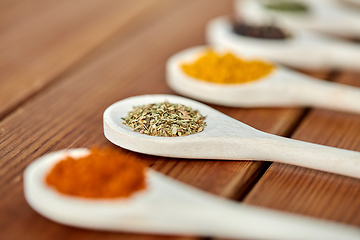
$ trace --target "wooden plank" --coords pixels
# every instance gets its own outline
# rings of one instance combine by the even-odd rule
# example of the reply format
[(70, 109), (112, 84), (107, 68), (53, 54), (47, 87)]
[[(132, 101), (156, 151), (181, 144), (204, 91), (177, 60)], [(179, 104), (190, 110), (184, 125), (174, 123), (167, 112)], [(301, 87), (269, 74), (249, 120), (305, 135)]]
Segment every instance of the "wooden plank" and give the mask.
[[(1, 173), (3, 183), (9, 182), (5, 175), (13, 178), (11, 169), (25, 159), (34, 158), (47, 151), (38, 152), (36, 151), (43, 140), (49, 148), (48, 150), (58, 149), (62, 147), (70, 147), (68, 143), (62, 146), (54, 146), (53, 138), (55, 137), (63, 143), (80, 139), (83, 133), (74, 139), (74, 135), (67, 136), (66, 133), (73, 134), (75, 125), (78, 120), (79, 113), (94, 114), (90, 119), (97, 119), (95, 126), (101, 126), (101, 114), (106, 107), (119, 99), (133, 95), (149, 93), (171, 93), (164, 81), (164, 66), (156, 63), (164, 63), (170, 54), (179, 50), (202, 42), (202, 33), (198, 30), (203, 28), (207, 21), (220, 10), (215, 8), (201, 19), (193, 23), (195, 27), (191, 29), (186, 28), (196, 17), (196, 9), (190, 11), (193, 15), (180, 23), (181, 14), (187, 15), (190, 8), (186, 8), (177, 15), (170, 15), (158, 25), (148, 29), (122, 43), (101, 58), (97, 58), (89, 65), (72, 75), (62, 83), (41, 95), (40, 102), (37, 97), (24, 109), (20, 109), (2, 123), (2, 136), (4, 149), (1, 153), (3, 158)], [(233, 117), (251, 125), (261, 130), (278, 134), (283, 134), (291, 122), (295, 121), (300, 113), (297, 109), (240, 109), (212, 106)], [(176, 37), (180, 41), (174, 41), (175, 36), (167, 35), (155, 42), (149, 42), (148, 38), (153, 36), (161, 35), (175, 28), (180, 34)], [(34, 148), (26, 152), (22, 151), (24, 147), (28, 148), (31, 144)], [(170, 43), (167, 49), (160, 52), (162, 46)], [(98, 136), (102, 136), (102, 128), (97, 129)], [(222, 10), (231, 8), (228, 3)], [(86, 124), (88, 128), (95, 123), (91, 122)], [(78, 102), (76, 106), (68, 106), (74, 102)], [(198, 3), (197, 7), (201, 9), (202, 5)], [(20, 158), (17, 160), (8, 160), (14, 158)], [(84, 122), (82, 117), (79, 122)], [(95, 135), (90, 131), (90, 136)], [(98, 99), (94, 102), (90, 99)], [(56, 128), (50, 130), (51, 126)], [(193, 37), (189, 42), (189, 37)], [(58, 116), (54, 120), (53, 116)], [(23, 167), (29, 162), (25, 162)], [(39, 139), (40, 135), (43, 139)]]
[[(112, 39), (102, 50), (88, 58), (84, 62), (46, 89), (27, 101), (24, 105), (5, 118), (0, 124), (0, 193), (3, 197), (0, 201), (0, 209), (7, 218), (0, 218), (0, 231), (5, 236), (16, 238), (23, 236), (28, 239), (48, 239), (56, 236), (67, 237), (72, 236), (97, 239), (102, 238), (137, 238), (133, 235), (123, 235), (86, 231), (70, 228), (53, 223), (39, 216), (27, 205), (23, 197), (22, 172), (31, 161), (45, 153), (65, 148), (111, 145), (103, 136), (102, 123), (102, 114), (106, 107), (120, 99), (135, 95), (154, 93), (174, 93), (165, 85), (164, 74), (165, 60), (174, 53), (185, 48), (204, 43), (203, 35), (204, 27), (208, 20), (216, 16), (230, 12), (232, 8), (232, 1), (200, 0), (189, 0), (160, 11), (150, 19), (143, 19), (133, 26), (131, 34), (120, 34)], [(142, 160), (155, 169), (206, 191), (229, 198), (241, 198), (252, 185), (251, 184), (266, 167), (262, 162), (236, 161), (214, 161), (170, 159), (144, 155), (118, 148), (125, 154)], [(285, 135), (302, 115), (303, 109), (241, 109), (212, 106), (233, 117), (264, 131)], [(138, 236), (140, 240), (144, 236)]]
[(46, 4), (48, 8), (52, 3), (52, 1), (44, 0), (29, 1), (27, 0), (19, 0), (15, 1), (9, 0), (1, 0), (0, 3), (0, 32), (5, 30), (3, 29), (7, 28), (12, 27), (12, 25), (19, 21), (21, 19), (25, 19), (29, 17), (29, 15), (32, 15), (38, 8), (42, 9), (46, 8), (45, 6)]
[[(62, 82), (40, 95), (10, 116), (1, 123), (1, 140), (2, 148), (1, 167), (2, 173), (20, 170), (17, 175), (21, 176), (22, 169), (29, 161), (23, 165), (21, 161), (33, 159), (46, 152), (66, 147), (91, 145), (95, 143), (108, 143), (102, 136), (102, 123), (101, 114), (106, 106), (118, 99), (120, 91), (124, 87), (124, 92), (135, 87), (145, 80), (141, 75), (151, 76), (153, 80), (161, 79), (164, 88), (163, 77), (165, 69), (157, 67), (156, 71), (151, 71), (154, 64), (139, 71), (139, 64), (146, 64), (154, 52), (149, 52), (145, 55), (139, 54), (141, 62), (137, 61), (137, 48), (140, 53), (150, 50), (149, 44), (139, 49), (139, 39), (146, 42), (151, 35), (151, 31), (147, 31), (147, 35), (128, 40), (116, 51), (114, 55), (110, 52), (105, 56), (92, 63), (88, 71), (79, 73), (66, 83)], [(4, 183), (0, 189), (6, 198), (2, 198), (0, 203), (4, 218), (0, 217), (1, 232), (4, 237), (15, 239), (46, 239), (58, 236), (69, 238), (74, 238), (78, 236), (95, 239), (106, 237), (108, 239), (118, 238), (119, 234), (96, 233), (67, 227), (53, 223), (41, 217), (28, 207), (22, 195), (21, 177), (15, 177)], [(38, 107), (45, 95), (49, 98), (55, 100), (47, 106)], [(149, 237), (122, 234), (121, 238), (153, 239)], [(20, 120), (22, 113), (27, 113), (36, 118), (30, 120)], [(101, 71), (89, 81), (85, 79), (83, 74), (92, 74), (101, 69)], [(195, 18), (196, 12), (204, 5), (204, 1), (201, 5), (197, 4), (191, 15)], [(72, 105), (80, 107), (81, 111), (77, 113), (73, 109), (65, 110)], [(70, 81), (76, 81), (79, 77), (86, 80), (74, 85)], [(92, 105), (89, 109), (81, 107), (82, 101), (88, 102), (84, 105)], [(108, 99), (107, 89), (113, 89), (112, 96)], [(63, 130), (70, 127), (78, 130), (74, 132)], [(162, 26), (157, 26), (157, 31), (163, 34)], [(91, 99), (101, 98), (100, 105)], [(170, 24), (170, 28), (174, 21), (178, 21), (181, 14), (176, 17)], [(184, 10), (190, 10), (194, 4), (189, 4)], [(18, 143), (16, 137), (20, 135), (24, 137)], [(16, 145), (21, 142), (22, 146), (17, 149)], [(6, 168), (4, 164), (11, 164), (10, 168)], [(135, 79), (139, 79), (135, 84), (131, 84)], [(168, 58), (162, 54), (161, 59)], [(31, 158), (28, 153), (35, 154)], [(151, 26), (152, 22), (144, 27)], [(98, 82), (94, 86), (92, 82)], [(147, 88), (148, 84), (142, 84)], [(97, 94), (93, 95), (93, 89)], [(98, 89), (99, 85), (104, 86)], [(44, 131), (46, 128), (51, 131)], [(172, 14), (168, 14), (168, 19)], [(133, 40), (138, 41), (133, 44)], [(159, 62), (155, 62), (158, 67)], [(62, 100), (57, 97), (61, 96)], [(12, 216), (11, 220), (8, 216)]]
[[(11, 4), (6, 8), (11, 16), (1, 19), (5, 25), (10, 25), (10, 27), (4, 28), (0, 32), (0, 119), (18, 106), (25, 100), (44, 87), (94, 48), (132, 20), (136, 19), (145, 10), (153, 5), (164, 4), (164, 1), (148, 0), (135, 1), (125, 0), (121, 1), (111, 0), (102, 1), (98, 0), (90, 0), (72, 1), (67, 0), (63, 1), (55, 1), (35, 2), (30, 8), (27, 3)], [(22, 13), (26, 13), (26, 17), (18, 17)]]
[(33, 10), (38, 7), (37, 3), (40, 3), (40, 1), (36, 2), (24, 1), (19, 1), (4, 0), (0, 1), (0, 31), (4, 28), (9, 27), (12, 23)]
[[(277, 209), (322, 218), (329, 219), (354, 225), (360, 226), (360, 180), (354, 178), (346, 177), (314, 170), (282, 164), (273, 164), (245, 199), (246, 203)], [(357, 151), (360, 151), (360, 116), (356, 114), (352, 114), (332, 111), (315, 109), (306, 117), (292, 137), (293, 138), (310, 142)], [(336, 80), (342, 83), (360, 87), (360, 73), (344, 73)]]

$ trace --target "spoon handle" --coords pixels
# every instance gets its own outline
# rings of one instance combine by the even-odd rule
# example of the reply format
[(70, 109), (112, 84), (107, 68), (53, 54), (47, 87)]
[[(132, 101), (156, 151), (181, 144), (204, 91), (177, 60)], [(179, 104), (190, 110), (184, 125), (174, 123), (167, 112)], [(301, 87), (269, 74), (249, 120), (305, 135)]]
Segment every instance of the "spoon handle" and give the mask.
[(300, 166), (343, 175), (358, 178), (360, 178), (360, 152), (347, 150), (331, 147), (305, 142), (267, 134), (267, 135), (259, 140), (264, 152), (263, 158), (267, 160)]
[(327, 47), (329, 56), (330, 65), (333, 66), (341, 68), (349, 69), (360, 70), (360, 46), (357, 44), (353, 44), (345, 42), (338, 41), (334, 41), (329, 43)]
[(288, 81), (295, 80), (293, 85), (291, 85), (292, 93), (297, 102), (303, 105), (308, 106), (330, 109), (342, 111), (346, 111), (356, 113), (360, 113), (360, 90), (359, 88), (337, 83), (330, 82), (309, 77), (305, 75), (298, 75), (294, 74), (290, 80)]
[(211, 210), (209, 208), (206, 215), (205, 211), (202, 215), (202, 221), (205, 226), (217, 226), (208, 229), (214, 236), (230, 238), (253, 239), (300, 239), (304, 240), (315, 239), (326, 239), (330, 240), (341, 239), (346, 240), (359, 239), (360, 235), (360, 230), (356, 228), (336, 223), (282, 212), (278, 211), (241, 204), (225, 204), (221, 206), (215, 207)]
[(167, 229), (169, 234), (177, 232), (183, 234), (197, 235), (236, 239), (266, 239), (270, 240), (275, 239), (282, 240), (295, 239), (302, 240), (319, 239), (336, 240), (340, 239), (345, 240), (360, 239), (360, 229), (333, 222), (321, 220), (317, 219), (244, 204), (220, 198), (188, 186), (184, 184), (168, 178), (158, 173), (152, 172), (152, 183), (158, 187), (155, 189), (165, 197), (156, 199), (156, 204), (145, 209), (149, 209), (152, 217), (152, 228), (156, 226), (160, 233)]

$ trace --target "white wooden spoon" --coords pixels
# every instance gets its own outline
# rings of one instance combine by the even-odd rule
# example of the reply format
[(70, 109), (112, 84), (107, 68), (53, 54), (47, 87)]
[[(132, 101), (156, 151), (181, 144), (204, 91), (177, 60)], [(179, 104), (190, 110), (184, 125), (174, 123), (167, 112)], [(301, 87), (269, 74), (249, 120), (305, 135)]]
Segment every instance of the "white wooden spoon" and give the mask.
[[(120, 101), (113, 104), (106, 109), (103, 117), (105, 137), (114, 144), (133, 151), (148, 154), (168, 157), (200, 159), (245, 160), (262, 160), (278, 162), (296, 165), (349, 176), (360, 178), (360, 152), (346, 150), (313, 144), (281, 137), (259, 131), (245, 124), (217, 111), (210, 107), (195, 101), (177, 96), (167, 95), (142, 95), (144, 96), (131, 97)], [(136, 106), (153, 103), (162, 102), (166, 100), (172, 103), (180, 103), (198, 110), (202, 115), (206, 116), (207, 127), (202, 132), (184, 137), (158, 137), (146, 135), (135, 132), (129, 127), (123, 124), (123, 118)]]
[(274, 21), (279, 24), (285, 24), (292, 28), (299, 28), (308, 29), (325, 32), (337, 35), (348, 36), (360, 36), (360, 16), (359, 11), (346, 7), (337, 0), (304, 0), (300, 1), (309, 6), (309, 11), (304, 13), (299, 12), (279, 11), (267, 9), (262, 3), (270, 2), (272, 1), (236, 0), (234, 8), (237, 16), (246, 21), (253, 23), (262, 24), (274, 22)]
[[(347, 5), (349, 4), (356, 7), (360, 7), (360, 0), (341, 0), (345, 3), (342, 3), (348, 6), (346, 7), (350, 7)], [(355, 11), (357, 11), (356, 9)]]
[(296, 67), (313, 69), (324, 68), (342, 68), (360, 70), (360, 46), (356, 44), (351, 43), (330, 38), (323, 35), (305, 30), (293, 29), (282, 27), (284, 31), (289, 33), (291, 37), (283, 40), (265, 39), (256, 38), (239, 35), (232, 31), (232, 24), (228, 16), (223, 16), (210, 21), (206, 28), (207, 40), (210, 44), (217, 45), (222, 45), (231, 49), (239, 51), (243, 53), (247, 53), (268, 58), (277, 62)]
[(72, 226), (91, 229), (161, 234), (200, 235), (226, 238), (259, 239), (335, 239), (354, 240), (360, 238), (360, 229), (343, 225), (285, 213), (254, 207), (223, 199), (206, 193), (181, 183), (147, 168), (147, 188), (125, 199), (97, 200), (69, 196), (59, 193), (45, 184), (45, 176), (56, 163), (67, 156), (78, 157), (88, 154), (88, 149), (70, 149), (45, 155), (29, 165), (24, 174), (24, 187), (25, 197), (30, 206), (42, 215), (56, 222)]
[[(250, 82), (238, 84), (219, 84), (200, 80), (192, 77), (183, 72), (180, 66), (184, 63), (190, 63), (194, 61), (211, 46), (201, 46), (188, 49), (180, 52), (172, 56), (167, 63), (167, 83), (174, 91), (186, 96), (210, 103), (227, 106), (240, 107), (263, 107), (286, 106), (309, 106), (360, 113), (360, 89), (355, 87), (339, 84), (317, 79), (277, 65), (274, 71), (261, 79)], [(237, 54), (236, 51), (229, 51), (241, 58), (255, 59), (251, 55)], [(219, 52), (228, 52), (227, 47), (210, 47)], [(262, 61), (268, 61), (263, 59)]]

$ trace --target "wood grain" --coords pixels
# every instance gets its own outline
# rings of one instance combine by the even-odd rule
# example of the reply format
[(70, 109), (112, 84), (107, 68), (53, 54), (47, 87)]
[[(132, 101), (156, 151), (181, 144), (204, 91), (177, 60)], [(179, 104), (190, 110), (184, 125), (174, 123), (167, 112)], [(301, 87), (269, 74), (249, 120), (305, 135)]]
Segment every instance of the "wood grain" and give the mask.
[[(119, 49), (113, 49), (89, 64), (87, 70), (78, 71), (72, 75), (71, 80), (60, 81), (28, 102), (1, 122), (1, 174), (6, 174), (1, 190), (3, 198), (0, 205), (3, 213), (1, 219), (0, 230), (3, 236), (9, 239), (24, 239), (73, 238), (84, 237), (92, 239), (103, 238), (112, 239), (121, 237), (128, 239), (153, 239), (154, 237), (137, 236), (133, 235), (96, 233), (67, 227), (53, 223), (41, 217), (27, 206), (22, 193), (21, 175), (24, 167), (35, 158), (48, 151), (76, 146), (88, 146), (94, 144), (110, 144), (102, 136), (102, 112), (108, 105), (124, 95), (131, 89), (135, 95), (134, 89), (141, 85), (144, 91), (161, 78), (162, 85), (159, 89), (164, 88), (164, 70), (161, 64), (170, 52), (163, 52), (160, 62), (158, 58), (148, 66), (149, 59), (157, 52), (148, 47), (153, 43), (148, 41), (149, 36), (156, 43), (157, 35), (153, 36), (152, 31), (163, 34), (176, 22), (181, 22), (182, 13), (190, 11), (193, 19), (204, 3), (198, 4), (191, 4), (180, 12), (168, 25), (166, 31), (162, 30), (161, 21), (151, 21), (139, 28), (143, 30), (155, 23), (153, 28), (144, 35), (137, 36), (124, 40), (121, 35), (118, 40)], [(167, 19), (173, 17), (172, 13), (163, 12)], [(213, 11), (203, 17), (208, 18), (216, 11), (214, 7)], [(167, 37), (166, 41), (172, 40), (177, 36)], [(39, 106), (46, 102), (46, 106)], [(139, 48), (144, 42), (145, 46)], [(145, 82), (150, 78), (151, 82)], [(190, 34), (183, 37), (190, 37)], [(32, 119), (25, 119), (31, 116)], [(109, 94), (109, 89), (113, 91)]]
[[(328, 173), (282, 164), (273, 164), (245, 199), (246, 203), (268, 207), (336, 221), (350, 224), (360, 226), (360, 180)], [(315, 109), (311, 111), (301, 124), (292, 137), (293, 138), (310, 142), (357, 151), (360, 151), (360, 116), (355, 114), (351, 114), (332, 111), (328, 111)], [(342, 83), (360, 87), (359, 73), (346, 73), (341, 75), (335, 80)]]
[(0, 2), (0, 32), (5, 30), (3, 29), (7, 28), (11, 27), (13, 23), (17, 22), (21, 18), (27, 19), (25, 18), (27, 18), (29, 14), (34, 13), (39, 7), (43, 7), (47, 4), (51, 4), (51, 1), (43, 0), (32, 1), (22, 0), (15, 1), (9, 0), (3, 0), (1, 1)]
[(8, 26), (0, 30), (0, 49), (1, 53), (0, 60), (0, 119), (10, 112), (31, 96), (43, 88), (76, 62), (109, 37), (132, 20), (141, 15), (143, 11), (155, 5), (167, 3), (153, 0), (131, 1), (124, 0), (120, 1), (109, 0), (103, 1), (96, 0), (66, 1), (44, 1), (34, 2), (35, 7), (24, 2), (5, 4), (7, 9), (0, 19), (0, 28), (2, 23)]
[[(214, 17), (231, 12), (233, 2), (229, 0), (225, 1), (207, 0), (188, 0), (184, 1), (173, 1), (165, 6), (161, 4), (151, 10), (145, 10), (146, 16), (131, 21), (131, 27), (124, 28), (76, 64), (68, 61), (68, 67), (58, 68), (56, 81), (46, 87), (30, 91), (39, 93), (29, 98), (19, 107), (0, 122), (0, 193), (2, 197), (0, 201), (0, 231), (6, 239), (73, 239), (77, 238), (96, 239), (163, 239), (159, 236), (151, 236), (97, 232), (76, 229), (53, 223), (37, 214), (27, 205), (23, 196), (22, 173), (25, 167), (36, 158), (48, 152), (66, 148), (111, 145), (103, 136), (102, 123), (102, 113), (110, 104), (123, 98), (135, 95), (154, 93), (174, 93), (166, 86), (164, 77), (166, 60), (174, 53), (188, 47), (204, 43), (204, 28), (208, 20)], [(239, 161), (216, 161), (171, 159), (134, 153), (118, 148), (122, 153), (143, 161), (155, 169), (182, 181), (209, 192), (225, 197), (234, 199), (243, 198), (266, 169), (268, 165), (261, 162)], [(229, 108), (211, 105), (214, 108), (263, 131), (288, 136), (303, 117), (304, 109), (243, 109)], [(53, 61), (61, 61), (79, 46), (72, 45)], [(44, 76), (53, 74), (52, 64), (47, 64), (39, 75)], [(10, 75), (22, 83), (26, 77)], [(326, 77), (327, 73), (322, 71), (313, 75)], [(79, 35), (81, 42), (86, 32)], [(26, 88), (18, 85), (13, 88)], [(107, 12), (101, 12), (100, 17)]]
[[(210, 5), (213, 7), (201, 16), (197, 13), (203, 6), (204, 2), (198, 1), (183, 6), (174, 13), (163, 13), (163, 19), (155, 20), (144, 28), (137, 34), (125, 39), (120, 34), (119, 39), (113, 39), (114, 48), (91, 61), (85, 66), (76, 71), (34, 98), (28, 101), (26, 105), (7, 117), (1, 124), (2, 133), (1, 138), (2, 154), (1, 173), (1, 183), (6, 185), (18, 176), (30, 160), (46, 152), (66, 147), (79, 146), (88, 146), (85, 141), (108, 143), (103, 140), (98, 140), (102, 133), (101, 127), (102, 123), (101, 114), (106, 107), (119, 99), (133, 95), (148, 93), (171, 93), (164, 81), (164, 66), (158, 63), (164, 63), (171, 53), (190, 46), (202, 43), (203, 36), (199, 29), (203, 29), (208, 19), (219, 13), (229, 11), (231, 4), (226, 5), (222, 3)], [(280, 128), (295, 119), (298, 113), (297, 109), (247, 109), (240, 110), (231, 108), (216, 107), (217, 109), (245, 122), (251, 122), (251, 125), (265, 131), (281, 133), (287, 129)], [(164, 34), (176, 29), (177, 35)], [(191, 22), (194, 27), (190, 29), (188, 27)], [(162, 49), (163, 45), (167, 45), (167, 49)], [(248, 164), (237, 162), (233, 164)], [(286, 124), (279, 124), (280, 120)], [(155, 35), (156, 40), (151, 41)], [(183, 16), (188, 16), (184, 21)], [(163, 36), (160, 40), (157, 36)]]

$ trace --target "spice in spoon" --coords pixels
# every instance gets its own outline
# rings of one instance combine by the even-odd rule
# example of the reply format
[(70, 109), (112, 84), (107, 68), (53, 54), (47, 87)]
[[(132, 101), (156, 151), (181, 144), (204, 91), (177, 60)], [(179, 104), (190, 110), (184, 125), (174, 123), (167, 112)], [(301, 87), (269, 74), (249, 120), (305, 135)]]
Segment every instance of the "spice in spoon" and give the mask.
[(269, 63), (258, 60), (247, 60), (241, 59), (235, 56), (231, 53), (223, 53), (225, 54), (218, 53), (212, 50), (208, 50), (201, 55), (193, 62), (189, 63), (185, 63), (181, 65), (182, 70), (188, 75), (195, 78), (205, 81), (214, 83), (229, 84), (235, 84), (249, 82), (259, 79), (269, 74), (274, 70), (275, 66)]
[(206, 126), (205, 117), (201, 115), (198, 111), (181, 104), (175, 104), (167, 102), (162, 102), (160, 103), (155, 103), (134, 107), (123, 120), (124, 120), (123, 124), (132, 127), (134, 131), (153, 136), (172, 137), (185, 136), (203, 131)]
[(271, 0), (273, 1), (269, 1), (264, 4), (264, 7), (270, 10), (272, 10), (286, 12), (301, 13), (305, 13), (309, 11), (309, 7), (304, 3), (298, 2), (299, 1), (287, 0)]
[(46, 177), (46, 183), (61, 193), (74, 196), (89, 198), (109, 198), (128, 197), (134, 193), (146, 187), (144, 170), (146, 169), (144, 165), (131, 159), (124, 159), (124, 156), (112, 149), (93, 149), (89, 155), (81, 158), (76, 159), (69, 157), (57, 163)]
[(265, 39), (272, 39), (281, 40), (286, 39), (290, 37), (290, 35), (286, 33), (281, 29), (277, 27), (271, 25), (263, 26), (259, 26), (249, 25), (242, 22), (238, 22), (240, 23), (235, 23), (233, 26), (233, 32), (239, 35), (249, 37)]

